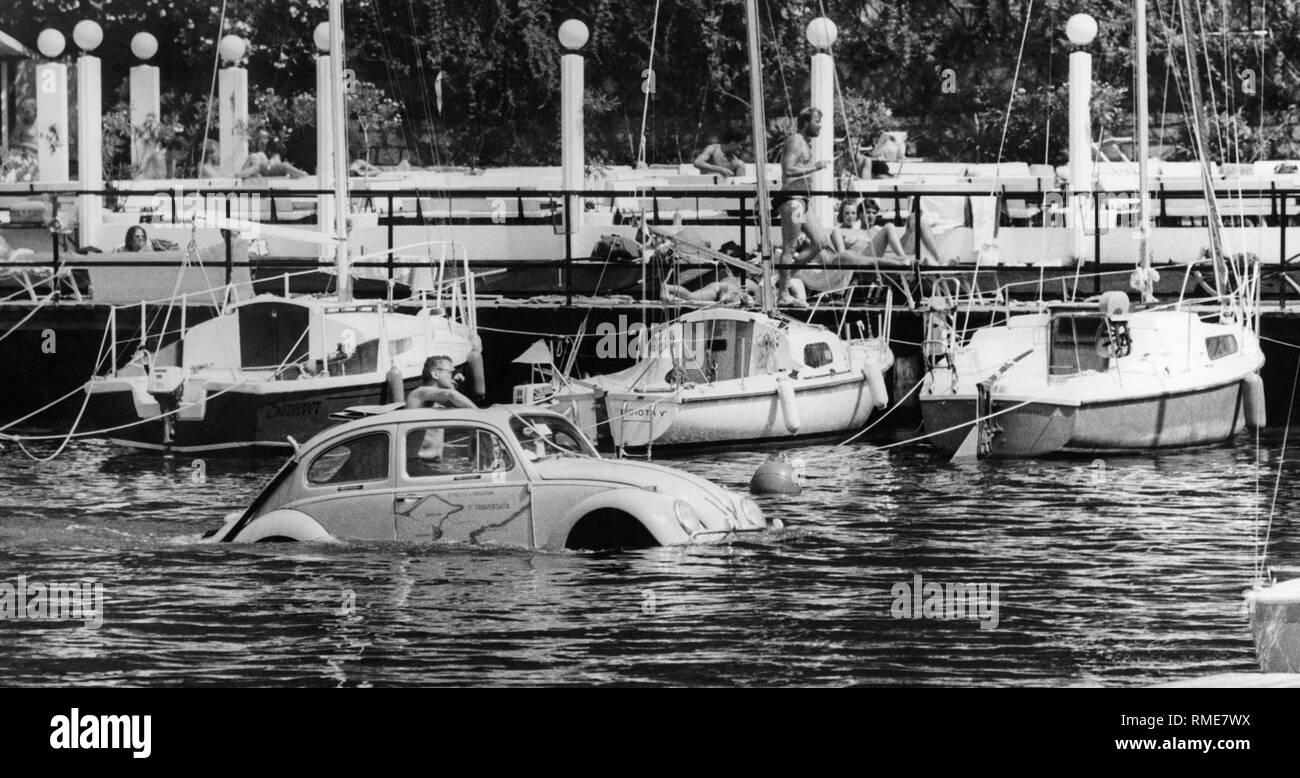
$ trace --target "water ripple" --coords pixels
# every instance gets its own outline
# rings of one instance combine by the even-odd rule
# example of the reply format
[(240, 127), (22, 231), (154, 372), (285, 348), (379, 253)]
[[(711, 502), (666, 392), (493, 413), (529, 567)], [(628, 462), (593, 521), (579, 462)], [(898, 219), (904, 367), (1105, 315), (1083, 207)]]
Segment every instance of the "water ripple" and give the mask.
[[(93, 630), (74, 622), (0, 620), (0, 655), (6, 683), (29, 685), (261, 685), (358, 686), (466, 684), (563, 685), (1128, 685), (1256, 667), (1241, 599), (1258, 561), (1278, 467), (1276, 434), (1258, 451), (1247, 445), (1121, 459), (952, 464), (925, 448), (799, 446), (788, 451), (805, 462), (805, 492), (798, 498), (760, 497), (765, 512), (784, 518), (789, 529), (774, 536), (722, 546), (584, 555), (400, 544), (226, 547), (198, 546), (192, 541), (256, 494), (278, 463), (258, 460), (209, 459), (205, 483), (192, 482), (190, 461), (126, 455), (102, 442), (76, 443), (56, 461), (36, 466), (11, 449), (0, 452), (0, 579), (54, 582), (97, 581), (106, 591), (103, 625)], [(998, 584), (998, 625), (982, 630), (978, 619), (898, 618), (896, 587), (917, 582)], [(693, 454), (671, 463), (741, 490), (766, 451)], [(1273, 561), (1300, 560), (1300, 536), (1289, 517), (1300, 493), (1292, 464), (1284, 464), (1269, 547)]]

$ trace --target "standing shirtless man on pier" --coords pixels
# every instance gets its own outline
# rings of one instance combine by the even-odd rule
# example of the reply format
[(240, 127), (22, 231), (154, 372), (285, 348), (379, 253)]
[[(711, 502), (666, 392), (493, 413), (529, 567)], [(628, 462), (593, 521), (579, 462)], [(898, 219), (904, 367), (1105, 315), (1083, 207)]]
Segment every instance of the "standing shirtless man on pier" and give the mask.
[[(808, 207), (811, 194), (810, 176), (830, 165), (826, 160), (813, 161), (809, 140), (820, 135), (822, 115), (818, 109), (809, 107), (802, 110), (797, 118), (796, 133), (786, 138), (782, 162), (782, 189), (775, 199), (781, 221), (783, 250), (781, 256), (781, 264), (807, 262), (823, 250), (834, 248), (818, 223), (808, 219)], [(790, 294), (786, 286), (792, 270), (782, 269), (778, 271), (777, 287), (780, 305), (799, 304), (799, 300)], [(802, 233), (807, 235), (810, 244), (800, 253), (797, 248)]]

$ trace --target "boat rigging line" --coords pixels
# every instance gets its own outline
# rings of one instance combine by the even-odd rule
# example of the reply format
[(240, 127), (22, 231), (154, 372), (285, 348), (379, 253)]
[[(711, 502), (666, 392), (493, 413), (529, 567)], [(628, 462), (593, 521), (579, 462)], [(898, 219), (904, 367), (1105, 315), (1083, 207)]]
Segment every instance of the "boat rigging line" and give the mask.
[(642, 168), (646, 166), (646, 127), (651, 96), (653, 92), (655, 83), (654, 60), (660, 4), (660, 0), (655, 0), (652, 25), (652, 32), (647, 69), (648, 80), (643, 85), (644, 96), (639, 139), (639, 147), (636, 168)]

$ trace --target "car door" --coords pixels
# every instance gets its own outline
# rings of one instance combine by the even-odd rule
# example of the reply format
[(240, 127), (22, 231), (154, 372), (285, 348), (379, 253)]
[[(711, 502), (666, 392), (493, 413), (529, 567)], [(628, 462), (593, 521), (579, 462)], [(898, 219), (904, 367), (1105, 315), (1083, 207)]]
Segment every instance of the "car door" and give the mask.
[(392, 507), (396, 537), (401, 541), (491, 543), (528, 547), (535, 546), (528, 477), (504, 439), (491, 427), (463, 422), (414, 422), (399, 426), (397, 484)]
[(301, 475), (299, 498), (284, 506), (307, 514), (320, 523), (332, 536), (342, 539), (377, 540), (393, 540), (394, 532), (391, 517), (395, 478), (392, 457), (394, 446), (393, 435), (387, 431), (364, 431), (332, 445), (312, 457)]

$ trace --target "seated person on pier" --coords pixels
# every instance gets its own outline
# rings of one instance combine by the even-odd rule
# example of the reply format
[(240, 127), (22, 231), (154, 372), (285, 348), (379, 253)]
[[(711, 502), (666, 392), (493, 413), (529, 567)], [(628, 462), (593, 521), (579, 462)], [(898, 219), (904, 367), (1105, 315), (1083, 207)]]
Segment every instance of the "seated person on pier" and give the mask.
[[(662, 285), (661, 298), (664, 303), (698, 302), (716, 303), (725, 306), (741, 305), (746, 306), (753, 306), (760, 292), (758, 284), (747, 278), (743, 280), (736, 275), (729, 272), (725, 277), (693, 291), (684, 286), (666, 283)], [(806, 299), (806, 292), (803, 282), (797, 278), (789, 278), (784, 293), (788, 297), (800, 300)]]
[(123, 244), (114, 249), (115, 252), (128, 252), (128, 253), (177, 250), (179, 246), (174, 242), (161, 239), (150, 239), (142, 226), (135, 225), (128, 228)]
[(727, 178), (743, 175), (745, 166), (740, 156), (741, 144), (741, 136), (733, 129), (728, 129), (720, 142), (716, 137), (709, 138), (709, 143), (694, 161), (694, 166), (703, 173), (714, 174)]
[[(892, 224), (877, 224), (879, 205), (869, 200), (857, 205), (851, 200), (844, 200), (839, 207), (838, 227), (831, 232), (831, 241), (834, 247), (832, 257), (840, 263), (862, 266), (906, 267), (914, 264), (914, 257), (908, 255), (900, 239), (897, 226)], [(823, 251), (821, 255), (824, 263), (828, 252)]]
[[(879, 218), (880, 206), (874, 201), (869, 199), (862, 202), (857, 211), (864, 229), (849, 231), (845, 226), (852, 227), (842, 203), (840, 211), (840, 227), (831, 234), (833, 243), (838, 232), (840, 240), (836, 247), (838, 251), (850, 251), (876, 258), (881, 266), (910, 266), (916, 262), (916, 214), (909, 215), (907, 227), (903, 229), (888, 221), (881, 223)], [(922, 266), (941, 266), (955, 263), (955, 259), (942, 261), (930, 221), (922, 221), (919, 232), (922, 247), (928, 255), (923, 258)], [(849, 261), (856, 261), (856, 257), (849, 257)]]
[(208, 139), (204, 144), (204, 150), (199, 166), (199, 177), (207, 179), (218, 178), (222, 177), (222, 172), (220, 166), (220, 148), (218, 143)]
[(383, 172), (380, 168), (372, 164), (367, 159), (357, 158), (351, 164), (349, 168), (349, 175), (357, 177), (368, 177), (377, 175)]
[(132, 252), (149, 252), (153, 250), (146, 231), (143, 227), (137, 225), (128, 228), (125, 235), (124, 242), (116, 251)]
[(278, 144), (267, 142), (264, 147), (268, 152), (253, 152), (248, 155), (241, 170), (235, 173), (235, 177), (240, 179), (282, 177), (301, 178), (308, 176), (306, 172), (283, 160), (281, 149)]

